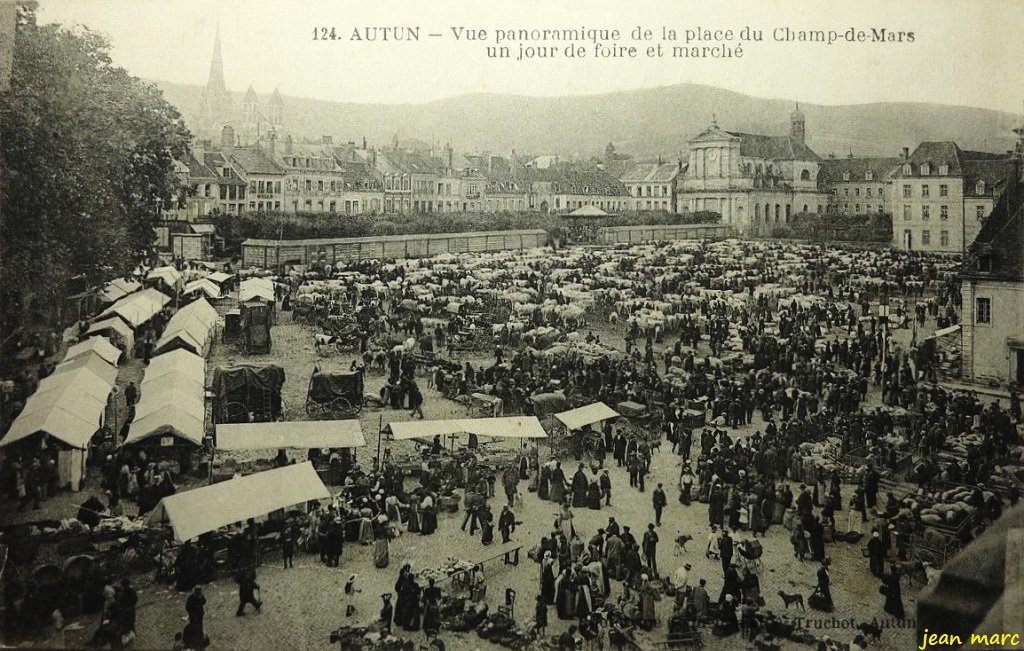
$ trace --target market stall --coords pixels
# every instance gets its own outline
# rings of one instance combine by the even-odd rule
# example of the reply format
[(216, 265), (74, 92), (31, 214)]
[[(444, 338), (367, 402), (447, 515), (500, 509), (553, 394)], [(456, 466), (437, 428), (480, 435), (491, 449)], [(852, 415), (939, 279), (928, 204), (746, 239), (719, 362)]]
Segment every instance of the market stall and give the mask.
[(152, 525), (164, 523), (169, 524), (177, 541), (183, 542), (230, 525), (261, 517), (290, 506), (330, 497), (330, 493), (318, 476), (311, 463), (305, 462), (233, 479), (208, 486), (165, 497), (147, 517), (147, 523)]

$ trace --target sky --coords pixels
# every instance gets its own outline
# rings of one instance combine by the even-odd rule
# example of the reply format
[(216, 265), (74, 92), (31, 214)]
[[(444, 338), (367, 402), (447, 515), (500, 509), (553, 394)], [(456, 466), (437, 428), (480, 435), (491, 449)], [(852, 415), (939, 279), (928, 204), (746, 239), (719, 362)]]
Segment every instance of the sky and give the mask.
[[(690, 82), (711, 85), (760, 97), (792, 99), (817, 105), (892, 101), (932, 102), (1020, 112), (1024, 101), (1024, 39), (1010, 36), (1024, 33), (1024, 2), (1016, 0), (860, 0), (846, 2), (809, 0), (501, 0), (39, 0), (39, 22), (84, 25), (109, 37), (114, 62), (141, 78), (179, 83), (206, 84), (216, 31), (220, 31), (227, 87), (238, 92), (251, 86), (260, 94), (279, 89), (283, 95), (359, 103), (421, 103), (471, 92), (543, 96), (585, 95)], [(566, 57), (565, 42), (505, 40), (511, 59), (487, 58), (487, 46), (496, 47), (497, 29), (619, 29), (617, 44), (599, 37), (603, 45), (637, 46), (636, 58), (597, 58), (593, 40), (582, 40), (583, 57)], [(686, 30), (733, 30), (720, 41), (690, 42), (689, 47), (720, 46), (731, 58), (673, 58), (672, 46), (683, 46)], [(374, 26), (419, 27), (419, 42), (352, 41), (352, 30)], [(842, 38), (851, 28), (871, 35), (871, 29), (913, 33), (913, 42), (847, 42)], [(776, 41), (786, 28), (792, 35), (809, 30), (834, 31), (840, 40), (832, 44)], [(515, 60), (520, 46), (554, 48), (554, 57)], [(456, 40), (453, 28), (487, 31), (485, 41)], [(337, 40), (313, 40), (314, 28), (333, 28)], [(630, 37), (635, 27), (652, 30), (651, 39), (636, 41)], [(763, 40), (742, 39), (744, 26), (761, 33)], [(676, 41), (662, 41), (662, 28), (675, 29)], [(661, 43), (663, 56), (648, 58), (646, 50)]]

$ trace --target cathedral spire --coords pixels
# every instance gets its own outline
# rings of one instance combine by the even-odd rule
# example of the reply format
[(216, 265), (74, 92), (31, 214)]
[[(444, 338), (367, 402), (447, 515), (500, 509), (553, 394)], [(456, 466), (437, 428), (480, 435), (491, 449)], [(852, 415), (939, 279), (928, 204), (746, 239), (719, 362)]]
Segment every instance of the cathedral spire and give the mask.
[(206, 86), (203, 93), (200, 115), (200, 130), (209, 133), (219, 132), (221, 126), (230, 119), (232, 102), (231, 97), (227, 89), (224, 77), (220, 34), (218, 25), (215, 38), (209, 74)]
[(226, 85), (224, 77), (220, 35), (218, 26), (216, 32), (210, 70), (208, 78), (207, 87), (207, 91), (226, 92)]

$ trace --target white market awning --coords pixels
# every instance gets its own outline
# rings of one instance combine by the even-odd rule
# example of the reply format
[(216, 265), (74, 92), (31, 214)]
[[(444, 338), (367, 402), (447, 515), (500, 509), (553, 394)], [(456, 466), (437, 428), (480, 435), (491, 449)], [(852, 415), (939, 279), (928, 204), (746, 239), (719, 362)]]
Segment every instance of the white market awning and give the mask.
[(83, 355), (87, 355), (91, 353), (98, 355), (108, 363), (112, 365), (116, 366), (123, 352), (112, 344), (106, 337), (100, 336), (90, 337), (68, 348), (63, 361), (69, 361)]
[(147, 518), (147, 524), (170, 523), (176, 540), (183, 542), (232, 524), (263, 516), (275, 511), (314, 500), (327, 498), (331, 495), (309, 461), (229, 480), (163, 498)]
[(416, 438), (428, 438), (438, 435), (445, 435), (463, 433), (470, 433), (482, 436), (516, 438), (546, 438), (547, 434), (536, 417), (530, 416), (511, 417), (392, 422), (388, 425), (395, 440), (406, 440)]
[(335, 448), (349, 448), (366, 446), (366, 442), (358, 419), (346, 420), (302, 421), (223, 424), (216, 425), (216, 449), (229, 451), (234, 450)]
[(602, 402), (598, 402), (592, 404), (555, 414), (555, 417), (569, 429), (574, 430), (612, 418), (620, 417), (620, 414)]

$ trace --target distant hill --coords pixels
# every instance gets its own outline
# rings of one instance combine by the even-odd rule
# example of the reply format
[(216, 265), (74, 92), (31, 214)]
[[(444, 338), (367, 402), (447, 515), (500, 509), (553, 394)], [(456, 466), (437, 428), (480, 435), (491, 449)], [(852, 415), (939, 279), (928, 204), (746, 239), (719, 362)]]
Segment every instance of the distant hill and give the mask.
[[(449, 140), (457, 151), (471, 151), (556, 153), (564, 157), (601, 155), (607, 142), (614, 142), (618, 151), (642, 158), (661, 155), (670, 160), (686, 149), (686, 141), (709, 125), (713, 114), (724, 129), (780, 135), (788, 132), (793, 102), (759, 98), (704, 85), (686, 84), (589, 96), (542, 98), (474, 93), (421, 104), (357, 104), (285, 97), (285, 131), (299, 138), (333, 135), (335, 142), (368, 140), (371, 144), (388, 145), (396, 133), (402, 139), (436, 140), (439, 146)], [(1013, 147), (1019, 116), (986, 109), (919, 103), (883, 103), (831, 106), (800, 103), (800, 110), (805, 114), (808, 144), (821, 156), (835, 155), (898, 155), (904, 146), (912, 149), (922, 140), (954, 140), (964, 148), (1001, 152)], [(190, 124), (199, 113), (203, 87), (157, 82), (168, 101), (177, 106)]]

